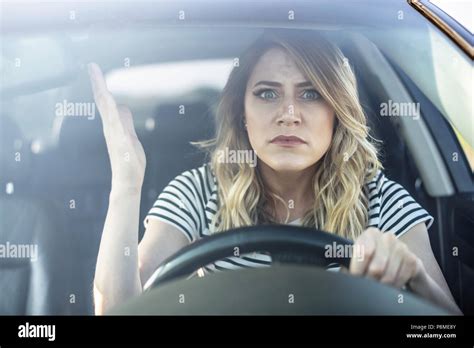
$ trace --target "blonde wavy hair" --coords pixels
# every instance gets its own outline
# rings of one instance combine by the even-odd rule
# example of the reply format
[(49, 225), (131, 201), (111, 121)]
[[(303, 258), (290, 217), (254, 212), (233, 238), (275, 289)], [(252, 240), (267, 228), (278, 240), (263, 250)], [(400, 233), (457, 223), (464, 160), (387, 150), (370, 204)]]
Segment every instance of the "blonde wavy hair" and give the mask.
[(223, 90), (216, 110), (216, 138), (194, 143), (200, 147), (208, 150), (212, 169), (218, 183), (218, 209), (212, 222), (216, 227), (215, 232), (223, 231), (234, 228), (265, 223), (276, 223), (273, 218), (277, 199), (286, 204), (282, 198), (268, 191), (263, 182), (258, 166), (251, 166), (246, 163), (221, 163), (218, 156), (226, 149), (252, 151), (243, 121), (246, 86), (252, 72), (260, 57), (271, 48), (278, 47), (285, 49), (323, 98), (335, 110), (336, 120), (331, 145), (323, 157), (318, 161), (312, 182), (314, 193), (314, 203), (302, 219), (302, 225), (318, 228), (348, 238), (355, 239), (366, 227), (368, 219), (368, 193), (364, 184), (374, 177), (382, 166), (378, 158), (378, 152), (374, 139), (370, 137), (365, 115), (359, 100), (355, 75), (340, 49), (322, 37), (312, 32), (298, 31), (268, 30), (239, 57), (239, 64), (233, 69)]

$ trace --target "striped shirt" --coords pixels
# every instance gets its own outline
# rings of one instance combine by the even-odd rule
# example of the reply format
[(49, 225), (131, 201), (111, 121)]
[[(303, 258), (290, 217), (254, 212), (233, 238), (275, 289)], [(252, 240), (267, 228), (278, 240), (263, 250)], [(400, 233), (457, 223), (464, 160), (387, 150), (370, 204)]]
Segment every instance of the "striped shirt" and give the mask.
[[(161, 193), (147, 215), (144, 221), (145, 229), (149, 219), (156, 219), (171, 224), (184, 234), (190, 243), (213, 234), (217, 227), (211, 223), (218, 209), (218, 197), (217, 182), (208, 163), (198, 168), (183, 172), (170, 182)], [(398, 238), (418, 223), (425, 222), (428, 228), (432, 225), (434, 218), (415, 201), (411, 195), (399, 184), (386, 178), (382, 171), (379, 171), (373, 179), (366, 183), (369, 193), (368, 227), (376, 227), (383, 232), (394, 233)], [(263, 267), (271, 265), (271, 257), (268, 253), (257, 252), (238, 256), (231, 256), (204, 267), (204, 273), (230, 269), (235, 269), (257, 267)], [(294, 225), (300, 224), (301, 218), (288, 223)]]

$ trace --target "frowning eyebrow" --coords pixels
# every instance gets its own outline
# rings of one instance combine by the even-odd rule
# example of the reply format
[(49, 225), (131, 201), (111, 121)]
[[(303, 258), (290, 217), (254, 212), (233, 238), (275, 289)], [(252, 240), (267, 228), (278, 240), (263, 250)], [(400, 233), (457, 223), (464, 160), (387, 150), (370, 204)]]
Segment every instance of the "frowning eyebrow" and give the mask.
[[(258, 82), (253, 86), (255, 87), (259, 85), (265, 85), (277, 87), (281, 87), (282, 85), (281, 83), (273, 81), (263, 81), (263, 80)], [(301, 82), (294, 85), (299, 88), (304, 87), (312, 87), (312, 83), (308, 81), (303, 81), (305, 82)]]

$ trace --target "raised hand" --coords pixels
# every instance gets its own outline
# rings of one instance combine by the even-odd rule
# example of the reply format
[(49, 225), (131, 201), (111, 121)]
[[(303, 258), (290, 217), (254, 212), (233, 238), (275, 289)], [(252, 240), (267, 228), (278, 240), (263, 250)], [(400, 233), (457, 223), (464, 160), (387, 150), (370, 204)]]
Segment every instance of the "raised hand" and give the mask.
[(132, 114), (128, 107), (121, 105), (117, 105), (113, 97), (107, 88), (105, 80), (100, 67), (94, 63), (90, 63), (88, 66), (94, 99), (102, 119), (103, 129), (111, 165), (112, 175), (112, 189), (141, 190), (146, 166), (146, 159), (144, 150), (138, 138), (134, 127)]

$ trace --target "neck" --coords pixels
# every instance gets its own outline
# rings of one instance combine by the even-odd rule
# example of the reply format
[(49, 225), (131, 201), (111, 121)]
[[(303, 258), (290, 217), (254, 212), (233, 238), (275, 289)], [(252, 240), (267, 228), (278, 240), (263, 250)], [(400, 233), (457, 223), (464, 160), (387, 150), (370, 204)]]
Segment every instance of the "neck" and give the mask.
[(312, 184), (312, 180), (316, 167), (315, 165), (308, 168), (302, 171), (294, 172), (278, 172), (261, 162), (259, 169), (265, 186), (269, 192), (277, 195), (282, 198), (284, 202), (276, 200), (273, 207), (266, 207), (268, 211), (275, 210), (271, 213), (276, 214), (275, 219), (280, 222), (285, 221), (289, 210), (290, 215), (288, 221), (302, 217), (311, 206), (314, 200), (314, 194)]

